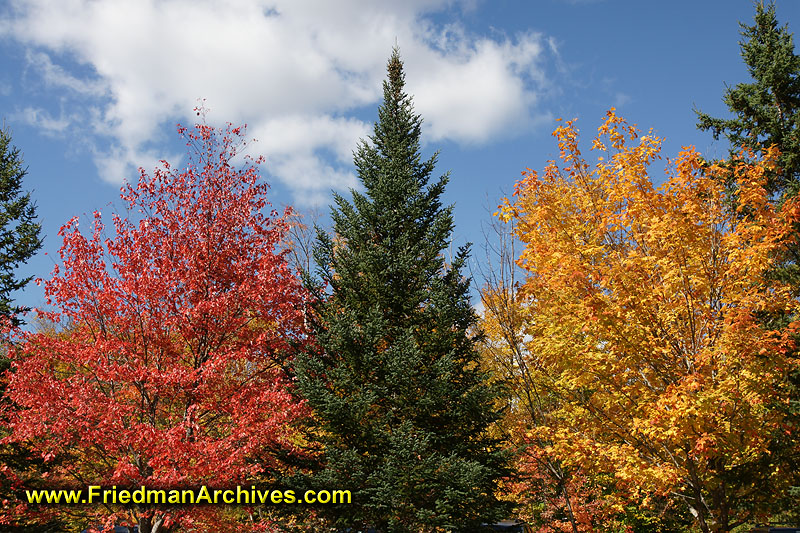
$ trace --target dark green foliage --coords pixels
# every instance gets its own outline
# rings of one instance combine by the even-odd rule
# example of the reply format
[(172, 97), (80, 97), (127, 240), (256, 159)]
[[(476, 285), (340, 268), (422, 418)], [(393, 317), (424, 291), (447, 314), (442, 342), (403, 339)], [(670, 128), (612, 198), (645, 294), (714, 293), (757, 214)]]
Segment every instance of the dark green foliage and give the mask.
[[(18, 279), (15, 272), (18, 267), (32, 257), (41, 246), (40, 226), (36, 221), (35, 206), (28, 193), (22, 193), (22, 181), (26, 174), (19, 150), (11, 144), (11, 136), (8, 130), (0, 129), (0, 317), (9, 317), (16, 325), (22, 322), (18, 314), (26, 309), (15, 305), (10, 293), (25, 287), (33, 277)], [(36, 471), (42, 467), (42, 459), (33, 456), (22, 446), (10, 444), (0, 444), (0, 466), (5, 466), (16, 472)], [(4, 348), (0, 354), (0, 416), (11, 416), (15, 407), (4, 396), (6, 381), (4, 374), (10, 369), (10, 363)], [(32, 526), (4, 524), (0, 526), (2, 530), (20, 532), (39, 531), (43, 532), (64, 530), (59, 522), (48, 522)], [(0, 500), (6, 499), (12, 485), (4, 471), (0, 476)], [(0, 417), (0, 438), (5, 437), (4, 420)]]
[(41, 246), (40, 234), (41, 226), (36, 221), (35, 204), (31, 201), (30, 194), (22, 192), (22, 181), (27, 172), (23, 165), (18, 149), (12, 146), (9, 131), (0, 130), (0, 316), (12, 316), (24, 310), (14, 305), (10, 295), (13, 291), (21, 289), (31, 281), (32, 276), (18, 279), (15, 272), (18, 267), (32, 257)]
[(365, 193), (353, 191), (351, 202), (337, 194), (332, 212), (335, 235), (334, 239), (319, 231), (315, 255), (321, 279), (313, 321), (320, 352), (297, 358), (298, 385), (316, 413), (326, 463), (312, 481), (320, 486), (353, 490), (353, 504), (332, 511), (338, 525), (350, 527), (371, 526), (385, 532), (432, 531), (435, 527), (470, 532), (505, 516), (507, 507), (495, 499), (496, 481), (506, 473), (506, 452), (485, 431), (499, 417), (493, 403), (501, 391), (488, 385), (486, 376), (478, 367), (477, 339), (471, 336), (477, 321), (469, 300), (468, 281), (461, 275), (468, 251), (461, 248), (449, 266), (444, 258), (453, 228), (452, 207), (443, 207), (440, 199), (449, 176), (429, 184), (437, 156), (422, 161), (420, 154), (421, 121), (404, 89), (404, 75), (401, 61), (396, 50), (388, 63), (388, 81), (384, 81), (384, 99), (372, 137), (359, 145), (353, 158)]
[(782, 170), (771, 177), (770, 192), (780, 195), (796, 190), (800, 171), (800, 57), (795, 54), (792, 34), (786, 26), (778, 27), (774, 4), (765, 5), (760, 1), (756, 6), (755, 20), (752, 26), (741, 24), (743, 39), (740, 43), (742, 57), (754, 82), (740, 83), (733, 88), (727, 88), (723, 100), (735, 117), (731, 119), (714, 118), (697, 110), (698, 128), (711, 131), (715, 138), (724, 135), (730, 142), (732, 151), (737, 152), (744, 146), (758, 154), (774, 144), (781, 150), (780, 163)]

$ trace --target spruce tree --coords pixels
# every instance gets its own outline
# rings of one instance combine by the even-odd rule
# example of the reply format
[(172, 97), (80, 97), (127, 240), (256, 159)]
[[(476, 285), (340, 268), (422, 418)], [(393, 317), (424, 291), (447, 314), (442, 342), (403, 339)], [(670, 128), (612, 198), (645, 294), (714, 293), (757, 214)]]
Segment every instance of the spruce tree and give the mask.
[(760, 1), (757, 5), (753, 26), (740, 23), (743, 39), (740, 43), (741, 55), (753, 80), (749, 83), (740, 83), (726, 90), (723, 100), (735, 117), (730, 119), (716, 118), (696, 110), (699, 130), (710, 130), (716, 140), (723, 135), (729, 140), (732, 152), (738, 152), (744, 145), (758, 155), (774, 144), (781, 152), (779, 163), (781, 171), (772, 176), (769, 185), (771, 192), (779, 196), (795, 193), (800, 179), (800, 57), (794, 53), (793, 37), (787, 26), (779, 27), (773, 2), (766, 6)]
[[(41, 227), (36, 221), (36, 210), (29, 193), (23, 192), (21, 183), (27, 172), (18, 148), (13, 146), (10, 131), (0, 127), (0, 317), (9, 319), (17, 325), (23, 323), (18, 314), (26, 309), (13, 303), (12, 292), (24, 288), (33, 277), (18, 278), (15, 270), (34, 255), (42, 245), (40, 234)], [(0, 444), (0, 467), (9, 467), (14, 471), (28, 473), (40, 470), (43, 460), (19, 444)], [(7, 436), (5, 416), (12, 416), (16, 406), (5, 397), (6, 373), (11, 365), (4, 345), (0, 357), (0, 439)], [(5, 524), (3, 530), (21, 533), (63, 531), (66, 526), (54, 520), (46, 523), (26, 524)], [(8, 474), (0, 468), (0, 495), (6, 495), (11, 489), (12, 482)]]
[(507, 473), (506, 452), (486, 431), (499, 415), (495, 406), (500, 390), (487, 384), (487, 375), (479, 369), (475, 334), (476, 318), (468, 293), (469, 282), (462, 273), (469, 249), (462, 247), (448, 265), (445, 255), (454, 225), (451, 207), (441, 205), (448, 174), (431, 183), (437, 156), (423, 160), (420, 153), (421, 117), (414, 113), (411, 97), (405, 93), (403, 66), (396, 48), (388, 63), (388, 78), (383, 85), (384, 98), (372, 136), (359, 144), (353, 158), (364, 193), (351, 190), (352, 200), (334, 194), (332, 238), (320, 231), (314, 253), (318, 268), (317, 302), (312, 317), (319, 351), (297, 359), (298, 385), (317, 415), (318, 433), (324, 452), (324, 466), (312, 479), (319, 487), (351, 489), (353, 503), (331, 510), (338, 526), (371, 527), (383, 532), (473, 531), (506, 515), (506, 505), (494, 498), (498, 479)]
[(13, 304), (12, 292), (23, 288), (32, 280), (33, 276), (18, 278), (15, 270), (34, 255), (42, 245), (40, 238), (41, 225), (36, 222), (36, 209), (29, 193), (22, 191), (22, 181), (28, 171), (23, 165), (19, 149), (11, 145), (11, 136), (7, 129), (0, 129), (0, 316), (12, 316), (26, 310)]

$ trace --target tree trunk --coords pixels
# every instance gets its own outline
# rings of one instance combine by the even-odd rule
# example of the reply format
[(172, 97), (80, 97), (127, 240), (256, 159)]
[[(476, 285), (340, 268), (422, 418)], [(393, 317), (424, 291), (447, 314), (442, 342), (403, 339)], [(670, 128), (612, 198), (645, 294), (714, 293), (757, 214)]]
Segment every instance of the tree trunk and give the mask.
[(140, 516), (138, 520), (139, 533), (158, 533), (162, 532), (163, 517), (159, 517), (154, 519), (153, 517), (144, 517)]

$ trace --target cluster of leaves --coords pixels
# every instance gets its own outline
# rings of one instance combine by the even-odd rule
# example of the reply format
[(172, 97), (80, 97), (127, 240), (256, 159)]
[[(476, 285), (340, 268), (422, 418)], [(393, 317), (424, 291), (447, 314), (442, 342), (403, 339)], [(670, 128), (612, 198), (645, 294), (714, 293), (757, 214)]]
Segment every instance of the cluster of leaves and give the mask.
[[(764, 188), (778, 152), (770, 149), (762, 162), (734, 161), (737, 202), (728, 202), (724, 181), (715, 176), (719, 168), (704, 169), (698, 153), (688, 149), (670, 166), (665, 184), (655, 189), (647, 169), (659, 155), (660, 140), (652, 135), (640, 136), (611, 110), (591, 146), (601, 153), (592, 167), (582, 157), (574, 124), (569, 121), (555, 131), (560, 147), (560, 163), (553, 161), (540, 173), (529, 170), (517, 186), (514, 200), (505, 200), (498, 215), (514, 222), (514, 236), (525, 245), (517, 263), (526, 273), (514, 302), (519, 321), (510, 324), (518, 341), (516, 356), (538, 394), (539, 416), (527, 418), (528, 433), (543, 453), (570, 472), (569, 481), (588, 473), (584, 491), (605, 481), (604, 506), (622, 516), (631, 501), (660, 515), (675, 507), (689, 511), (703, 531), (727, 531), (736, 525), (768, 516), (773, 502), (787, 487), (787, 467), (769, 454), (772, 436), (785, 428), (785, 413), (770, 407), (781, 400), (786, 376), (797, 363), (792, 357), (794, 325), (777, 330), (766, 328), (761, 317), (766, 313), (795, 313), (797, 304), (790, 285), (766, 282), (767, 276), (795, 235), (792, 228), (800, 212), (795, 202), (785, 202), (783, 210), (776, 210)], [(504, 321), (489, 308), (489, 320)], [(578, 512), (571, 513), (574, 527)]]
[[(730, 158), (710, 163), (686, 149), (668, 169), (668, 180), (656, 189), (647, 169), (659, 157), (660, 141), (651, 135), (641, 137), (611, 111), (591, 147), (601, 153), (591, 167), (580, 153), (577, 131), (571, 121), (556, 130), (561, 156), (540, 174), (527, 170), (513, 200), (505, 200), (498, 215), (509, 224), (499, 251), (500, 268), (492, 270), (483, 293), (484, 362), (513, 386), (501, 428), (519, 451), (516, 467), (520, 477), (508, 486), (521, 512), (547, 531), (679, 531), (698, 527), (704, 531), (729, 531), (739, 524), (792, 519), (797, 481), (798, 371), (796, 332), (798, 282), (797, 155), (800, 62), (788, 29), (777, 24), (774, 4), (758, 3), (754, 25), (742, 25), (742, 56), (754, 81), (728, 89), (724, 99), (735, 118), (717, 119), (698, 111), (699, 127), (731, 141)], [(522, 254), (512, 252), (521, 242)]]
[[(43, 472), (49, 486), (195, 487), (201, 484), (226, 486), (273, 479), (288, 467), (284, 459), (302, 455), (296, 422), (307, 416), (307, 409), (293, 394), (285, 371), (291, 355), (306, 339), (303, 316), (304, 289), (287, 264), (286, 251), (280, 248), (288, 227), (283, 217), (267, 210), (266, 185), (260, 182), (255, 160), (234, 168), (244, 131), (230, 126), (220, 131), (201, 123), (193, 129), (178, 128), (190, 147), (188, 164), (181, 172), (165, 162), (150, 176), (143, 170), (137, 184), (124, 187), (121, 195), (138, 222), (114, 215), (114, 237), (106, 237), (101, 215), (95, 212), (89, 237), (80, 232), (78, 217), (62, 226), (61, 264), (44, 288), (53, 310), (40, 315), (60, 327), (60, 332), (23, 333), (13, 347), (14, 372), (10, 376), (8, 398), (17, 408), (9, 414), (11, 441), (26, 445), (45, 460)], [(158, 531), (176, 524), (220, 530), (221, 513), (212, 508), (194, 513), (143, 505), (94, 508), (104, 518), (133, 519), (142, 531)]]

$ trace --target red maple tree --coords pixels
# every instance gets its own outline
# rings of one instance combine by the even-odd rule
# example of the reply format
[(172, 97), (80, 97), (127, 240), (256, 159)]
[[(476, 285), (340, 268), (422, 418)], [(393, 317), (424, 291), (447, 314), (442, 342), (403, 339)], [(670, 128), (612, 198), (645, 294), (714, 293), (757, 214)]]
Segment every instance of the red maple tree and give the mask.
[[(266, 479), (286, 467), (277, 457), (301, 453), (295, 422), (307, 415), (307, 408), (294, 397), (284, 367), (293, 350), (306, 341), (302, 311), (304, 289), (286, 261), (286, 218), (270, 208), (257, 166), (262, 160), (242, 156), (245, 130), (229, 125), (221, 130), (202, 123), (193, 128), (177, 127), (188, 148), (188, 163), (179, 170), (165, 161), (151, 175), (143, 170), (137, 184), (123, 186), (121, 196), (127, 204), (129, 217), (113, 216), (114, 237), (108, 238), (100, 213), (95, 213), (89, 236), (80, 231), (77, 216), (62, 227), (61, 265), (45, 285), (48, 302), (56, 310), (40, 314), (60, 326), (60, 333), (27, 333), (17, 347), (15, 365), (8, 387), (8, 396), (18, 407), (11, 424), (13, 441), (24, 442), (47, 460), (49, 486), (194, 487), (204, 484), (220, 487)], [(136, 521), (141, 533), (156, 533), (176, 524), (225, 529), (220, 508), (182, 509), (133, 504), (86, 508), (96, 519)]]

